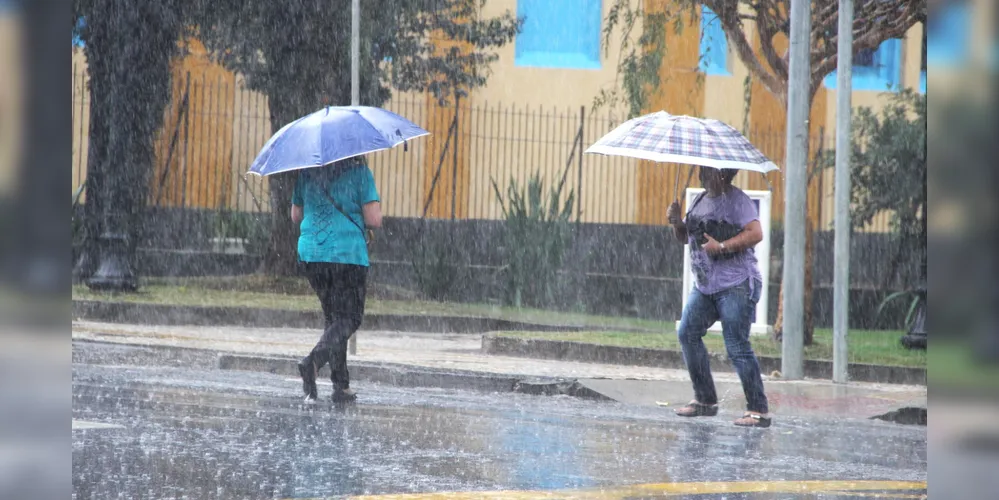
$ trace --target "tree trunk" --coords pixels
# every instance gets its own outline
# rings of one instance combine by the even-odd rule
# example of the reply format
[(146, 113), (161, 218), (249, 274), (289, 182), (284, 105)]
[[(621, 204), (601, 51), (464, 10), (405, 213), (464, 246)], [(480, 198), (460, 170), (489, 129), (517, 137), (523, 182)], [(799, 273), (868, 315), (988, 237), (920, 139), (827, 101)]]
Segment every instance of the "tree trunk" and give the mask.
[[(814, 338), (813, 293), (812, 270), (814, 266), (814, 233), (809, 227), (806, 231), (805, 265), (804, 310), (804, 345), (812, 345)], [(773, 329), (773, 339), (778, 342), (782, 341), (783, 333), (784, 299), (784, 288), (782, 282), (778, 298), (778, 304), (777, 315)]]
[[(814, 230), (811, 223), (807, 219), (807, 211), (806, 214), (805, 267), (803, 326), (804, 324), (804, 346), (812, 345), (814, 339), (813, 294), (813, 282), (812, 277), (814, 265)], [(783, 276), (778, 299), (777, 315), (773, 329), (773, 339), (778, 342), (782, 341), (783, 335), (784, 304)], [(809, 100), (809, 115), (817, 91), (820, 80), (811, 84)], [(811, 142), (806, 140), (806, 158), (809, 158)], [(808, 205), (808, 194), (806, 186), (806, 212)], [(808, 175), (808, 182), (811, 182), (811, 175)], [(810, 163), (806, 163), (806, 168), (810, 168)], [(786, 234), (784, 239), (786, 243)]]
[(267, 251), (263, 259), (261, 272), (271, 276), (290, 276), (297, 274), (297, 248), (298, 228), (291, 222), (290, 211), (292, 194), (296, 177), (296, 173), (286, 173), (269, 176), (269, 188), (272, 212), (270, 237)]
[[(170, 99), (171, 59), (178, 50), (181, 24), (169, 18), (171, 5), (166, 3), (147, 10), (136, 10), (124, 0), (115, 0), (88, 18), (88, 22), (102, 25), (93, 32), (105, 34), (106, 38), (85, 40), (94, 49), (87, 54), (107, 58), (108, 74), (107, 103), (91, 103), (103, 107), (107, 137), (104, 166), (101, 176), (103, 187), (97, 194), (102, 199), (100, 264), (86, 283), (93, 289), (129, 291), (137, 289), (137, 280), (131, 266), (135, 263), (136, 236), (143, 227), (136, 218), (144, 208), (148, 189), (148, 180), (155, 157), (153, 142), (157, 130), (162, 126), (163, 112)], [(129, 43), (131, 30), (151, 26), (140, 47)]]
[(108, 100), (108, 87), (109, 69), (106, 64), (106, 58), (89, 54), (92, 45), (88, 44), (84, 50), (88, 53), (88, 69), (89, 77), (88, 88), (90, 97), (88, 147), (85, 194), (86, 201), (82, 208), (82, 235), (81, 250), (73, 270), (73, 279), (77, 284), (84, 281), (95, 273), (100, 258), (98, 243), (98, 239), (102, 231), (102, 221), (104, 193), (105, 188), (104, 175), (106, 165), (108, 136), (106, 112), (110, 107)]
[[(294, 185), (297, 178), (297, 172), (269, 175), (268, 182), (271, 208), (272, 212), (270, 237), (260, 271), (268, 276), (291, 276), (297, 274), (297, 249), (298, 227), (290, 220), (290, 208)], [(275, 133), (286, 124), (305, 113), (299, 114), (301, 106), (295, 106), (286, 95), (270, 95), (269, 102), (272, 130)]]

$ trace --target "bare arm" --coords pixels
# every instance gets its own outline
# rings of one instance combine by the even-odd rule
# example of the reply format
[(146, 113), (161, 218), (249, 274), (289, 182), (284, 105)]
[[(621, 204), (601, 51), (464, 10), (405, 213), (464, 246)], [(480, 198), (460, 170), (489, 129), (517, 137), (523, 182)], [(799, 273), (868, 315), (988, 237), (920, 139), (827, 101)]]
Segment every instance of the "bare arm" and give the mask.
[(382, 227), (382, 213), (380, 203), (376, 201), (365, 204), (362, 208), (364, 223), (366, 228), (372, 228), (376, 229)]
[(742, 251), (753, 247), (763, 240), (763, 235), (761, 223), (756, 219), (748, 224), (741, 233), (723, 242), (727, 252), (733, 253)]
[(674, 236), (680, 241), (685, 243), (688, 239), (688, 234), (687, 229), (684, 223), (682, 222), (672, 225)]
[(304, 218), (304, 210), (302, 206), (292, 204), (290, 214), (291, 220), (292, 218), (293, 223), (297, 225), (301, 223)]

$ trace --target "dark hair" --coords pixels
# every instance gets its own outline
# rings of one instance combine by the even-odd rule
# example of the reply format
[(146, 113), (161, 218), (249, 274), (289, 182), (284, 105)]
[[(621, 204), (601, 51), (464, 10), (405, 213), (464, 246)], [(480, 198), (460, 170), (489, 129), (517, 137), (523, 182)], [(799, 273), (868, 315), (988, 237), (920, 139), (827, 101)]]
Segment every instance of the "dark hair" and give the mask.
[(327, 164), (321, 167), (305, 169), (302, 171), (308, 180), (317, 182), (323, 185), (327, 185), (346, 172), (353, 169), (367, 166), (366, 159), (362, 156), (348, 158)]
[(721, 169), (722, 178), (726, 184), (731, 184), (738, 173), (738, 169)]

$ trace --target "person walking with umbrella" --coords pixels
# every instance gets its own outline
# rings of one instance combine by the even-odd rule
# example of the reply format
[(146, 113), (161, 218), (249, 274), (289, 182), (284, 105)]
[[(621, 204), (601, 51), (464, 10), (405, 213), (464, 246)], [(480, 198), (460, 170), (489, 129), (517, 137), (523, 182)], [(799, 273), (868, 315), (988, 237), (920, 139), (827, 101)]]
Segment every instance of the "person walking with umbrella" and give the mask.
[(334, 401), (343, 402), (356, 400), (356, 392), (351, 389), (346, 360), (349, 339), (362, 325), (369, 260), (366, 231), (381, 226), (382, 217), (380, 200), (372, 172), (363, 158), (366, 154), (391, 148), (430, 133), (400, 116), (384, 109), (362, 106), (326, 107), (287, 124), (267, 141), (251, 166), (249, 173), (264, 176), (282, 172), (299, 171), (292, 198), (289, 217), (301, 229), (296, 251), (311, 285), (317, 295), (323, 312), (324, 328), (317, 344), (298, 364), (306, 401), (313, 402), (318, 398), (316, 381), (318, 370), (330, 364)]
[[(696, 283), (682, 312), (678, 335), (684, 358), (694, 389), (694, 399), (675, 413), (685, 417), (716, 416), (718, 411), (718, 399), (703, 338), (710, 326), (720, 319), (727, 352), (741, 380), (747, 402), (747, 411), (734, 424), (749, 427), (769, 427), (771, 422), (759, 364), (751, 345), (749, 336), (763, 285), (753, 247), (764, 238), (756, 206), (746, 194), (731, 184), (739, 169), (765, 173), (779, 169), (733, 127), (717, 120), (670, 114), (660, 111), (629, 120), (616, 128), (587, 149), (587, 153), (632, 157), (651, 161), (680, 163), (698, 166), (700, 180), (705, 190), (692, 202), (686, 218), (682, 218), (679, 201), (675, 201), (667, 208), (667, 220), (677, 238), (688, 243)], [(674, 185), (674, 200), (679, 199), (679, 169)]]
[(349, 339), (361, 325), (363, 319), (369, 258), (366, 237), (366, 229), (381, 227), (382, 219), (380, 200), (372, 173), (363, 159), (354, 157), (321, 168), (305, 170), (299, 174), (292, 197), (291, 220), (300, 227), (298, 253), (310, 285), (319, 298), (325, 323), (323, 334), (311, 352), (298, 363), (306, 399), (312, 401), (317, 399), (316, 372), (328, 363), (330, 367), (334, 401), (353, 401), (357, 396), (350, 386), (346, 358)]
[(703, 338), (710, 326), (720, 319), (727, 353), (741, 380), (747, 403), (747, 412), (734, 423), (740, 426), (769, 427), (771, 422), (759, 364), (749, 339), (750, 331), (763, 283), (752, 248), (764, 238), (755, 204), (743, 191), (732, 185), (737, 170), (699, 167), (699, 177), (705, 190), (695, 199), (685, 219), (681, 218), (681, 207), (676, 200), (667, 208), (667, 219), (676, 238), (689, 243), (695, 286), (682, 313), (678, 334), (684, 358), (694, 389), (694, 400), (675, 412), (685, 417), (714, 416), (718, 410), (718, 398), (710, 368), (710, 360)]

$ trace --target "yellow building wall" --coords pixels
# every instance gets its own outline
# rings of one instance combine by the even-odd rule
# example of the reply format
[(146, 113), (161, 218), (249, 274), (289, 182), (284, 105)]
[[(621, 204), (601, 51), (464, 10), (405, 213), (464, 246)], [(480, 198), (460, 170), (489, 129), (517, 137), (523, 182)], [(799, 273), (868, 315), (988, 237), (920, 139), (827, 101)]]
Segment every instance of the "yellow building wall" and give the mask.
[[(515, 62), (516, 41), (498, 49), (498, 60), (491, 65), (487, 85), (472, 92), (475, 107), (487, 110), (472, 119), (474, 136), (488, 131), (500, 141), (472, 140), (469, 196), (472, 201), (472, 217), (501, 218), (501, 209), (493, 194), (492, 179), (496, 181), (504, 195), (511, 178), (515, 177), (522, 186), (534, 172), (539, 172), (547, 188), (558, 184), (565, 174), (567, 190), (573, 190), (580, 201), (584, 222), (633, 223), (636, 218), (637, 162), (629, 159), (604, 157), (599, 155), (583, 155), (582, 180), (578, 163), (580, 152), (622, 122), (627, 114), (620, 109), (601, 109), (593, 112), (594, 99), (602, 89), (609, 89), (615, 84), (617, 75), (617, 57), (620, 52), (619, 37), (613, 37), (606, 53), (602, 48), (600, 69), (572, 69), (517, 66)], [(482, 17), (499, 16), (506, 12), (517, 13), (517, 0), (487, 0), (480, 11)], [(572, 140), (580, 124), (580, 107), (585, 108), (582, 148), (573, 148)], [(610, 12), (612, 2), (604, 0), (602, 18)]]
[[(437, 138), (426, 102), (426, 96), (422, 93), (396, 94), (391, 102), (384, 104), (385, 108), (407, 118), (432, 133), (432, 135), (409, 141), (407, 145), (369, 155), (368, 159), (380, 194), (383, 213), (395, 217), (421, 217), (426, 197), (424, 183), (427, 176), (427, 158), (431, 157), (430, 151), (433, 146), (432, 140)], [(450, 208), (448, 204), (448, 217)]]
[[(73, 74), (72, 83), (72, 168), (71, 180), (73, 193), (83, 184), (86, 178), (87, 164), (87, 156), (89, 152), (89, 118), (90, 94), (87, 86), (86, 63), (82, 50), (74, 49), (72, 57)], [(79, 201), (83, 203), (86, 199), (86, 190), (81, 192)]]
[[(667, 49), (659, 74), (661, 84), (657, 92), (651, 96), (648, 112), (663, 110), (674, 115), (704, 116), (706, 86), (698, 71), (700, 39), (699, 13), (678, 31), (673, 25), (667, 26), (666, 39)], [(673, 163), (658, 163), (643, 160), (639, 162), (637, 192), (637, 212), (636, 223), (665, 225), (667, 206), (674, 200), (684, 200), (684, 196), (680, 194), (695, 167)], [(645, 8), (651, 12), (661, 9), (661, 2), (654, 0), (645, 0)]]
[(21, 47), (21, 21), (11, 13), (0, 13), (0, 75), (4, 75), (0, 88), (0, 195), (7, 195), (16, 189), (16, 182), (21, 154), (22, 135), (21, 129), (23, 106), (23, 81), (20, 77), (23, 65)]
[[(151, 200), (154, 204), (209, 209), (267, 209), (265, 181), (241, 179), (259, 148), (270, 135), (269, 113), (266, 107), (266, 98), (237, 86), (235, 75), (209, 60), (205, 48), (196, 41), (190, 41), (188, 54), (171, 62), (172, 83), (171, 99), (164, 112), (164, 122), (155, 139), (153, 165), (149, 179)], [(89, 142), (89, 95), (86, 59), (81, 49), (73, 48), (73, 156), (72, 181), (74, 190), (85, 180)], [(243, 203), (236, 204), (240, 193), (245, 193), (251, 186), (256, 196), (264, 200), (252, 204), (253, 196), (243, 196)], [(186, 115), (182, 111), (185, 93), (189, 95)], [(255, 100), (257, 106), (251, 110), (248, 105)]]
[[(180, 206), (209, 209), (221, 209), (230, 207), (229, 196), (233, 188), (233, 170), (232, 166), (235, 99), (235, 74), (209, 60), (205, 48), (196, 39), (189, 42), (190, 55), (172, 62), (172, 98), (165, 112), (164, 125), (160, 132), (156, 147), (156, 161), (150, 181), (150, 190), (160, 206)], [(188, 98), (186, 115), (181, 107), (186, 93)], [(179, 138), (171, 151), (174, 134)]]
[[(681, 190), (692, 172), (689, 166), (655, 164), (624, 158), (583, 155), (580, 169), (580, 144), (572, 142), (580, 125), (580, 107), (585, 113), (582, 145), (583, 150), (626, 119), (626, 113), (619, 108), (592, 110), (595, 96), (617, 83), (618, 37), (612, 36), (598, 70), (520, 67), (515, 64), (515, 42), (499, 49), (487, 83), (463, 98), (459, 118), (457, 177), (454, 173), (453, 140), (444, 159), (428, 216), (450, 218), (453, 192), (456, 217), (499, 219), (502, 215), (491, 184), (494, 179), (504, 193), (511, 177), (523, 186), (532, 173), (540, 172), (549, 188), (561, 180), (580, 197), (584, 222), (664, 224), (666, 206), (673, 198), (678, 173)], [(224, 207), (246, 210), (268, 210), (266, 180), (244, 174), (271, 131), (266, 96), (244, 89), (241, 78), (210, 62), (202, 46), (194, 41), (190, 55), (174, 63), (173, 100), (164, 115), (164, 126), (157, 143), (157, 162), (150, 182), (155, 194), (166, 172), (162, 197), (164, 203), (213, 208)], [(741, 130), (748, 122), (750, 139), (780, 166), (785, 162), (784, 108), (758, 83), (752, 82), (748, 111), (745, 100), (745, 83), (748, 70), (731, 48), (728, 59), (731, 75), (698, 75), (699, 23), (695, 16), (679, 33), (670, 28), (667, 38), (669, 49), (661, 71), (662, 85), (653, 96), (648, 110), (719, 118)], [(433, 135), (410, 142), (407, 152), (402, 147), (369, 156), (387, 215), (408, 217), (421, 216), (455, 111), (452, 105), (442, 106), (424, 93), (395, 95), (385, 106), (429, 130)], [(85, 178), (88, 94), (82, 79), (74, 81), (74, 188)], [(812, 155), (823, 145), (831, 146), (835, 135), (835, 92), (822, 89), (816, 95), (811, 115)], [(826, 170), (810, 184), (809, 217), (813, 224), (831, 224), (832, 170)], [(773, 189), (775, 219), (783, 218), (783, 176), (771, 173), (769, 183), (756, 173), (740, 173), (735, 182), (744, 189)], [(918, 86), (921, 30), (918, 24), (906, 37), (903, 64), (903, 85)], [(480, 9), (483, 17), (516, 11), (517, 0), (490, 0)], [(189, 70), (191, 75), (191, 115), (178, 129), (178, 113)], [(882, 107), (886, 96), (871, 92), (854, 92), (854, 106)], [(81, 53), (74, 53), (74, 74), (85, 74), (86, 63)], [(178, 148), (168, 154), (173, 131), (179, 131)], [(931, 73), (931, 87), (945, 81), (947, 76)], [(661, 2), (644, 0), (646, 7), (656, 7)], [(604, 17), (612, 4), (604, 1)], [(441, 40), (440, 49), (449, 48), (449, 42)], [(189, 179), (180, 181), (185, 168)]]
[[(471, 128), (469, 122), (471, 108), (477, 99), (465, 89), (455, 89), (468, 95), (464, 97), (450, 96), (444, 105), (429, 92), (424, 97), (427, 120), (423, 127), (431, 133), (429, 137), (424, 138), (428, 143), (427, 154), (423, 158), (423, 203), (419, 215), (423, 216), (423, 207), (427, 207), (426, 216), (430, 218), (456, 218), (463, 219), (468, 217), (470, 169), (469, 161)], [(449, 40), (444, 33), (434, 33), (432, 37), (437, 57), (455, 49), (467, 55), (472, 49), (471, 44)]]

